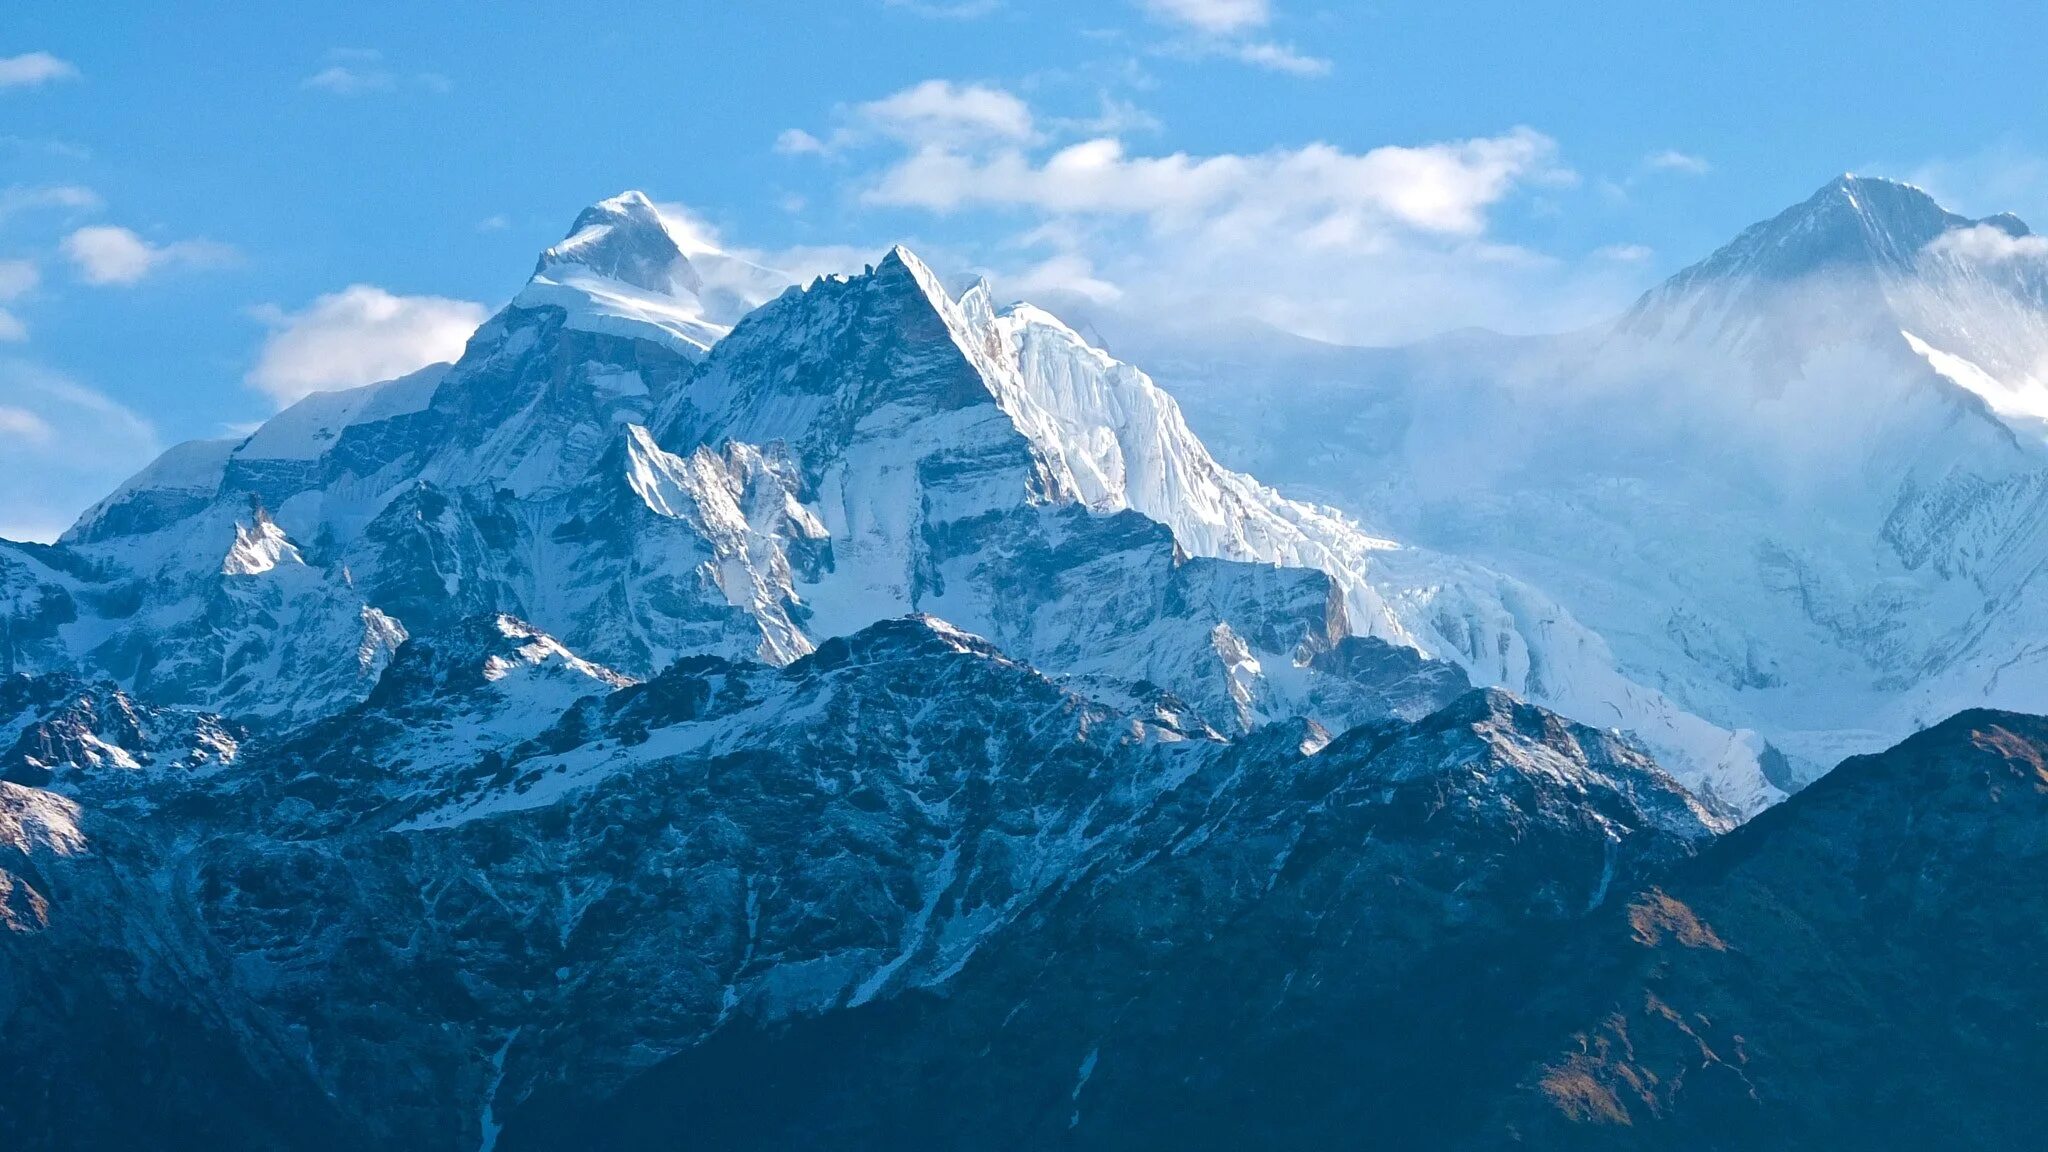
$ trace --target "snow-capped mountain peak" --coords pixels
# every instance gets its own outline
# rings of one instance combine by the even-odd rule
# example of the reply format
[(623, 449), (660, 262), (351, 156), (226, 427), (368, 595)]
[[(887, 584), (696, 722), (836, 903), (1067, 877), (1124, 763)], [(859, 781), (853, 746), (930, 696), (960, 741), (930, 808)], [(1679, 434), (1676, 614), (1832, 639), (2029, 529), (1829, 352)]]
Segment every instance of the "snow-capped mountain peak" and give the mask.
[(636, 337), (654, 334), (681, 354), (699, 358), (728, 331), (733, 315), (714, 317), (728, 292), (712, 300), (699, 262), (718, 266), (735, 260), (676, 222), (671, 222), (643, 192), (629, 191), (595, 203), (578, 215), (565, 239), (541, 253), (530, 281), (513, 302), (514, 309), (560, 308), (569, 327), (605, 335)]
[(270, 571), (282, 564), (303, 566), (304, 560), (299, 550), (260, 504), (252, 504), (250, 525), (235, 523), (236, 539), (222, 562), (221, 572), (225, 575), (254, 575)]
[(1750, 228), (1701, 263), (1678, 275), (1672, 286), (1683, 287), (1706, 281), (1748, 276), (1767, 281), (1791, 281), (1825, 272), (1873, 271), (1902, 273), (1912, 269), (1923, 249), (1947, 232), (1984, 225), (2015, 235), (2025, 235), (2025, 226), (2010, 215), (1979, 221), (1948, 211), (1921, 187), (1887, 179), (1844, 175), (1823, 186), (1806, 200)]
[(560, 280), (589, 274), (651, 292), (677, 296), (697, 296), (704, 284), (684, 250), (685, 239), (670, 227), (652, 201), (642, 192), (628, 191), (596, 203), (579, 214), (565, 239), (541, 253), (533, 275)]

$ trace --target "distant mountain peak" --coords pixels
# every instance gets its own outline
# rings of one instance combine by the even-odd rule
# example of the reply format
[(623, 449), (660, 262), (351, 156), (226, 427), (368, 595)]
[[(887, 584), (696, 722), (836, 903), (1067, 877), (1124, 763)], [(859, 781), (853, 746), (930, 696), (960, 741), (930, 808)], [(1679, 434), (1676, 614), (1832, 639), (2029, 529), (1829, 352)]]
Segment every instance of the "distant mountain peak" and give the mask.
[(1784, 282), (1826, 272), (1901, 271), (1911, 267), (1921, 250), (1947, 232), (1985, 224), (2022, 235), (2026, 226), (2010, 216), (1978, 221), (1949, 211), (1924, 189), (1895, 180), (1846, 174), (1828, 183), (1802, 202), (1745, 230), (1733, 241), (1674, 279), (1673, 286), (1738, 277)]
[(1850, 173), (1831, 180), (1802, 201), (1746, 229), (1715, 252), (1647, 292), (1622, 321), (1622, 330), (1654, 339), (1704, 335), (1742, 348), (1759, 364), (1796, 358), (1821, 327), (1861, 326), (1859, 338), (1883, 338), (1883, 333), (1934, 326), (1950, 336), (1941, 320), (1923, 315), (1930, 299), (1948, 300), (1938, 313), (1984, 306), (1961, 302), (1983, 288), (1975, 272), (1957, 277), (1953, 259), (1928, 258), (2004, 249), (2032, 235), (2026, 224), (2010, 213), (1975, 219), (1948, 210), (1925, 189), (1900, 181)]
[(692, 238), (679, 236), (646, 194), (631, 190), (597, 202), (579, 213), (564, 239), (541, 253), (533, 275), (557, 279), (583, 271), (648, 291), (669, 295), (698, 295), (703, 289), (702, 279), (690, 262), (686, 247), (703, 248)]
[(891, 246), (869, 275), (873, 281), (884, 285), (906, 279), (919, 295), (936, 310), (947, 312), (957, 303), (939, 275), (911, 250), (902, 244)]
[(529, 283), (512, 302), (515, 309), (560, 308), (570, 327), (612, 336), (655, 339), (688, 358), (698, 358), (722, 337), (739, 311), (732, 289), (708, 290), (705, 271), (764, 273), (727, 255), (688, 229), (686, 222), (669, 219), (643, 192), (628, 191), (595, 203), (579, 213), (565, 238), (541, 253)]

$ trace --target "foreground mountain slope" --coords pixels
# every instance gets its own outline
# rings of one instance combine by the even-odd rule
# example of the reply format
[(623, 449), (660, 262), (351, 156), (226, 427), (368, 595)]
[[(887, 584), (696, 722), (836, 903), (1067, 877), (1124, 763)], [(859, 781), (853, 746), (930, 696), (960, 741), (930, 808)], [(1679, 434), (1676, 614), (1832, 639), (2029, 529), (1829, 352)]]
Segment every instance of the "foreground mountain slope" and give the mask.
[(556, 1091), (509, 1115), (504, 1147), (553, 1147), (571, 1138), (590, 1146), (929, 1148), (1308, 1146), (1351, 1123), (1397, 1144), (1448, 1103), (1437, 1077), (1451, 1061), (1470, 1069), (1501, 1057), (1479, 1045), (1485, 1005), (1501, 1011), (1528, 991), (1512, 970), (1534, 942), (1693, 853), (1720, 824), (1628, 745), (1490, 691), (1475, 691), (1422, 722), (1356, 730), (1333, 741), (1315, 729), (1272, 725), (1152, 803), (1129, 841), (1038, 901), (934, 993), (845, 1008), (793, 1023), (741, 1014), (704, 1044), (609, 1099)]
[(1722, 841), (1693, 868), (1642, 894), (1565, 959), (1590, 977), (1558, 984), (1555, 999), (1575, 1003), (1579, 1033), (1530, 1073), (1527, 1090), (1500, 1110), (1501, 1146), (1545, 1148), (1816, 1147), (2017, 1149), (2039, 1141), (2033, 1087), (2048, 1068), (2041, 1028), (2048, 1015), (2048, 968), (2036, 878), (2048, 857), (2048, 722), (2037, 716), (1976, 710), (1959, 715), (1885, 753), (1850, 760), (1788, 804)]
[(1494, 697), (1478, 696), (1404, 731), (1341, 738), (1286, 772), (1162, 802), (1142, 866), (1101, 869), (989, 944), (947, 988), (795, 1021), (734, 1021), (700, 1047), (595, 1104), (542, 1095), (508, 1122), (504, 1147), (553, 1147), (570, 1135), (595, 1147), (832, 1148), (1455, 1148), (1672, 1149), (1821, 1147), (2023, 1149), (2038, 1143), (2032, 1087), (2044, 1070), (2042, 921), (2031, 881), (2048, 849), (2048, 719), (2007, 713), (1967, 712), (1885, 753), (1852, 760), (1803, 793), (1690, 856), (1700, 828), (1622, 758), (1581, 742), (1582, 760), (1559, 741), (1571, 731)]
[[(832, 640), (784, 668), (700, 656), (635, 684), (516, 619), (497, 615), (409, 638), (361, 704), (291, 733), (233, 743), (225, 722), (136, 706), (114, 688), (19, 676), (6, 685), (39, 787), (0, 782), (0, 1016), (10, 1077), (0, 1119), (11, 1146), (77, 1148), (173, 1133), (172, 1146), (474, 1146), (524, 1099), (598, 1096), (738, 1019), (760, 1022), (881, 1001), (950, 982), (1021, 916), (1157, 858), (1170, 811), (1202, 812), (1218, 835), (1234, 835), (1236, 809), (1272, 812), (1267, 842), (1315, 815), (1289, 779), (1330, 738), (1308, 721), (1276, 723), (1233, 745), (1168, 693), (1114, 707), (1078, 695), (939, 620), (907, 617)], [(1647, 794), (1601, 802), (1648, 806), (1678, 839), (1642, 851), (1646, 861), (1684, 852), (1717, 821), (1627, 745), (1493, 695), (1464, 705), (1529, 731), (1503, 737), (1549, 772), (1632, 772)], [(133, 1086), (136, 1106), (109, 1108), (115, 1086), (158, 1066)], [(1453, 712), (1414, 731), (1411, 743), (1464, 722)], [(1408, 730), (1391, 720), (1357, 739), (1368, 746)], [(1595, 845), (1577, 863), (1596, 872), (1617, 860)]]
[[(545, 1082), (600, 1084), (691, 1045), (737, 1009), (772, 1017), (942, 980), (1018, 909), (1128, 833), (1128, 816), (1227, 746), (1167, 702), (1138, 717), (1089, 703), (936, 620), (887, 621), (781, 669), (704, 657), (627, 687), (526, 627), (503, 619), (405, 646), (374, 695), (339, 724), (248, 749), (233, 765), (200, 772), (169, 765), (59, 792), (0, 783), (8, 916), (0, 1010), (8, 1036), (44, 1036), (63, 1051), (39, 1064), (29, 1050), (5, 1045), (24, 1065), (0, 1111), (11, 1133), (69, 1147), (65, 1123), (116, 1083), (124, 1060), (221, 1064), (224, 1085), (277, 1083), (279, 1113), (336, 1111), (349, 1122), (332, 1137), (437, 1147), (475, 1144), (498, 1089), (515, 1099)], [(99, 1003), (138, 1020), (116, 1052), (82, 1040)], [(233, 1106), (226, 1089), (193, 1097), (191, 1109)], [(61, 765), (54, 786), (90, 773), (86, 765)], [(544, 698), (557, 710), (551, 722), (532, 714)]]

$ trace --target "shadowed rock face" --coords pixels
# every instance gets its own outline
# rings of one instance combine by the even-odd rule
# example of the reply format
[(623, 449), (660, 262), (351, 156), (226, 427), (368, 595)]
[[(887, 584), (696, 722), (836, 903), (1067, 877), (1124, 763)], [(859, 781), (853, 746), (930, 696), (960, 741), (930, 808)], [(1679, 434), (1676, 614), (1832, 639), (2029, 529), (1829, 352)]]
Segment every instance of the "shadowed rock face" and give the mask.
[(1959, 715), (1883, 754), (1852, 759), (1779, 810), (1734, 833), (1662, 886), (1641, 894), (1574, 945), (1564, 970), (1581, 976), (1546, 990), (1544, 1008), (1571, 1020), (1570, 1032), (1493, 1114), (1493, 1145), (1560, 1148), (1815, 1147), (2020, 1149), (2039, 1143), (2037, 1086), (2048, 1071), (2048, 967), (2040, 879), (2048, 860), (2048, 721), (2032, 716), (1977, 710)]
[[(277, 1146), (474, 1147), (501, 1084), (508, 1103), (550, 1082), (615, 1083), (642, 1064), (687, 1049), (738, 1010), (770, 1016), (889, 996), (942, 979), (1023, 907), (1132, 833), (1132, 815), (1229, 746), (1166, 700), (1137, 715), (1077, 696), (983, 642), (929, 618), (884, 622), (782, 668), (703, 657), (637, 685), (572, 655), (530, 626), (499, 616), (409, 641), (368, 700), (330, 721), (250, 748), (231, 765), (204, 772), (125, 772), (103, 786), (85, 765), (58, 765), (54, 783), (95, 782), (92, 792), (0, 786), (0, 1012), (19, 1110), (0, 1106), (0, 1132), (57, 1147), (91, 1147), (155, 1120), (200, 1117), (195, 1133), (230, 1128), (246, 1093), (267, 1092), (279, 1117), (318, 1118)], [(161, 1077), (137, 1088), (144, 1106), (68, 1130), (64, 1122), (101, 1107), (140, 1064), (192, 1068), (201, 1085)], [(262, 1146), (270, 1128), (237, 1136)]]
[[(1567, 919), (1692, 850), (1721, 823), (1628, 744), (1492, 692), (1472, 692), (1420, 721), (1364, 725), (1336, 740), (1311, 721), (1274, 722), (1232, 743), (1168, 693), (1108, 705), (1075, 693), (976, 638), (928, 617), (881, 623), (780, 668), (705, 656), (633, 685), (517, 620), (495, 616), (409, 640), (364, 703), (292, 735), (251, 742), (231, 764), (101, 777), (59, 765), (61, 792), (0, 783), (1, 1023), (46, 1052), (7, 1046), (21, 1109), (0, 1112), (0, 1130), (56, 1147), (94, 1147), (168, 1125), (231, 1145), (471, 1147), (489, 1127), (600, 1102), (661, 1061), (715, 1051), (749, 1027), (958, 1004), (960, 1043), (1071, 953), (1106, 962), (1058, 983), (1048, 1023), (1103, 1028), (1098, 992), (1163, 975), (1144, 1011), (1161, 1031), (1184, 1013), (1178, 983), (1219, 999), (1243, 980), (1285, 999), (1263, 957), (1298, 950), (1315, 986), (1354, 963), (1347, 940), (1375, 939), (1371, 969), (1344, 979), (1369, 1000), (1443, 956), (1498, 939), (1511, 921)], [(137, 1089), (139, 1104), (67, 1130), (65, 1119), (100, 1110), (137, 1065), (180, 1068)], [(1068, 1036), (1041, 1054), (1063, 1066)]]
[(1718, 822), (1629, 746), (1493, 692), (1475, 692), (1420, 722), (1356, 730), (1338, 739), (1277, 724), (1242, 742), (1148, 809), (1129, 842), (1038, 903), (939, 990), (795, 1021), (734, 1020), (702, 1046), (602, 1103), (539, 1095), (507, 1128), (507, 1147), (552, 1147), (576, 1132), (606, 1147), (654, 1147), (708, 1133), (713, 1147), (1318, 1147), (1328, 1134), (1367, 1126), (1389, 1138), (1439, 1131), (1448, 1061), (1505, 1075), (1504, 1052), (1486, 1041), (1487, 1023), (1528, 993), (1520, 973), (1566, 925), (1693, 853)]
[[(1854, 759), (1801, 795), (1691, 857), (1656, 790), (1608, 760), (1593, 784), (1538, 768), (1563, 733), (1536, 716), (1471, 699), (1401, 733), (1354, 733), (1280, 776), (1238, 779), (1195, 809), (1162, 805), (1143, 867), (1099, 872), (1024, 919), (941, 991), (785, 1023), (732, 1023), (705, 1044), (594, 1107), (538, 1096), (506, 1131), (506, 1147), (548, 1147), (575, 1131), (601, 1147), (659, 1147), (696, 1133), (698, 1147), (971, 1148), (2032, 1148), (2038, 1141), (2032, 1087), (2048, 1069), (2048, 988), (2038, 878), (2048, 852), (2048, 720), (2006, 713), (1968, 712), (1881, 755)], [(1596, 846), (1626, 828), (1604, 867)]]

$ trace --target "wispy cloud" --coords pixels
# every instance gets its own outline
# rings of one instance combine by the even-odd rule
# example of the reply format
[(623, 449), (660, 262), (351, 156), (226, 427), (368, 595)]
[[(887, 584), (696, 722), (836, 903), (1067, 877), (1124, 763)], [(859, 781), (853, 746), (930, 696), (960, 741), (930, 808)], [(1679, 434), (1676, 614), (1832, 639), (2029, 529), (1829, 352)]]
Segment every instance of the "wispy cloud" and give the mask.
[(1320, 77), (1332, 71), (1331, 61), (1302, 52), (1292, 45), (1253, 37), (1271, 24), (1274, 13), (1269, 0), (1138, 0), (1139, 7), (1160, 23), (1179, 30), (1181, 37), (1161, 47), (1163, 52), (1193, 58), (1227, 58), (1264, 69), (1305, 77)]
[(54, 438), (55, 432), (48, 422), (37, 414), (24, 408), (0, 404), (0, 442), (14, 441), (40, 445), (45, 444)]
[(777, 137), (774, 150), (785, 155), (834, 155), (847, 149), (880, 141), (891, 141), (912, 148), (963, 148), (986, 142), (1027, 142), (1039, 136), (1029, 104), (1003, 88), (931, 78), (878, 99), (834, 110), (838, 125), (825, 137), (801, 128), (784, 129)]
[(1272, 19), (1269, 0), (1140, 0), (1140, 6), (1155, 17), (1209, 34), (1230, 34), (1264, 26)]
[(920, 147), (945, 147), (987, 140), (1027, 141), (1035, 134), (1030, 107), (1021, 99), (1002, 89), (979, 84), (958, 84), (943, 80), (928, 80), (858, 107), (860, 118), (884, 135)]
[(885, 7), (932, 19), (955, 20), (973, 20), (991, 15), (1003, 8), (1003, 0), (920, 0), (882, 0)]
[(11, 134), (0, 134), (0, 149), (21, 154), (37, 154), (78, 161), (89, 160), (92, 154), (88, 147), (63, 140), (28, 137)]
[(55, 209), (76, 212), (97, 211), (103, 204), (101, 197), (91, 188), (74, 184), (42, 185), (24, 185), (18, 184), (0, 188), (0, 224), (12, 217), (30, 211)]
[(2048, 212), (2048, 157), (2009, 141), (1969, 154), (1932, 159), (1911, 165), (1902, 165), (1910, 182), (1926, 189), (1947, 207), (1976, 216), (2012, 211), (2035, 218)]
[(9, 306), (35, 289), (40, 281), (40, 270), (34, 262), (26, 259), (0, 259), (0, 342), (19, 342), (27, 339), (28, 333), (25, 323), (11, 311)]
[(51, 82), (78, 78), (79, 70), (72, 64), (43, 50), (15, 56), (0, 58), (0, 90), (41, 86)]
[(160, 244), (152, 243), (128, 228), (101, 225), (77, 229), (62, 240), (61, 249), (87, 283), (98, 285), (134, 285), (156, 272), (173, 267), (215, 267), (235, 260), (238, 254), (232, 247), (206, 240), (184, 240)]
[(1654, 257), (1654, 250), (1642, 244), (1613, 244), (1596, 249), (1592, 254), (1596, 259), (1625, 264), (1633, 264), (1646, 262)]
[(389, 71), (341, 65), (332, 65), (307, 77), (302, 83), (302, 87), (342, 96), (351, 96), (394, 90), (397, 86), (397, 77)]
[(427, 71), (407, 73), (389, 66), (380, 50), (357, 48), (337, 48), (328, 52), (329, 65), (301, 80), (301, 87), (342, 97), (351, 97), (395, 92), (405, 87), (413, 87), (436, 94), (444, 94), (454, 89), (454, 81), (442, 73)]
[[(843, 117), (847, 130), (826, 139), (857, 203), (976, 222), (955, 228), (990, 236), (962, 260), (989, 271), (1010, 291), (1070, 291), (1101, 301), (1128, 296), (1184, 316), (1256, 317), (1305, 334), (1357, 343), (1410, 338), (1461, 324), (1514, 322), (1563, 326), (1588, 320), (1638, 290), (1630, 252), (1620, 249), (1571, 266), (1494, 237), (1494, 218), (1511, 202), (1547, 195), (1578, 181), (1549, 136), (1525, 127), (1483, 137), (1353, 150), (1322, 142), (1255, 152), (1187, 153), (1147, 149), (1125, 137), (1150, 119), (1115, 113), (1099, 133), (1085, 133), (1081, 121), (1043, 115), (1017, 95), (983, 85), (974, 107), (1005, 110), (1000, 116), (902, 118), (884, 133), (862, 115)], [(934, 93), (958, 93), (962, 86), (918, 86), (858, 108), (925, 106)]]
[(11, 466), (0, 470), (0, 537), (52, 541), (81, 510), (158, 453), (161, 446), (153, 425), (131, 408), (94, 389), (30, 361), (0, 358), (0, 450)]
[(789, 128), (780, 133), (775, 142), (775, 152), (786, 155), (824, 154), (830, 150), (824, 140), (810, 132), (799, 128)]
[(1314, 77), (1328, 74), (1333, 68), (1329, 60), (1304, 54), (1290, 46), (1271, 42), (1257, 41), (1230, 46), (1229, 54), (1246, 63), (1259, 67), (1305, 77)]
[(297, 312), (266, 304), (253, 312), (271, 331), (245, 381), (275, 399), (281, 407), (313, 392), (348, 388), (400, 376), (430, 364), (457, 359), (470, 335), (489, 314), (482, 304), (436, 296), (402, 296), (373, 285), (354, 284), (337, 293), (322, 295)]
[(1105, 137), (1068, 146), (1041, 158), (1015, 147), (976, 152), (929, 145), (889, 166), (863, 195), (868, 203), (949, 211), (976, 206), (1025, 207), (1072, 215), (1136, 217), (1158, 231), (1275, 229), (1322, 236), (1332, 242), (1370, 241), (1388, 227), (1468, 236), (1483, 232), (1487, 208), (1525, 180), (1562, 178), (1553, 142), (1535, 131), (1519, 129), (1503, 136), (1416, 147), (1388, 146), (1357, 154), (1324, 143), (1252, 154), (1133, 156), (1117, 138)]
[(1050, 127), (1061, 133), (1085, 137), (1116, 136), (1160, 131), (1164, 126), (1157, 117), (1135, 104), (1112, 96), (1105, 92), (1101, 95), (1099, 111), (1093, 116), (1059, 118), (1050, 122)]
[(1651, 153), (1643, 159), (1643, 167), (1649, 171), (1668, 172), (1686, 175), (1704, 175), (1712, 171), (1712, 163), (1699, 156), (1672, 149), (1666, 149)]
[(1989, 225), (1980, 225), (1974, 227), (1947, 231), (1929, 245), (1931, 249), (1977, 263), (2004, 264), (2019, 261), (2048, 261), (2048, 235), (2015, 235), (2003, 229)]

